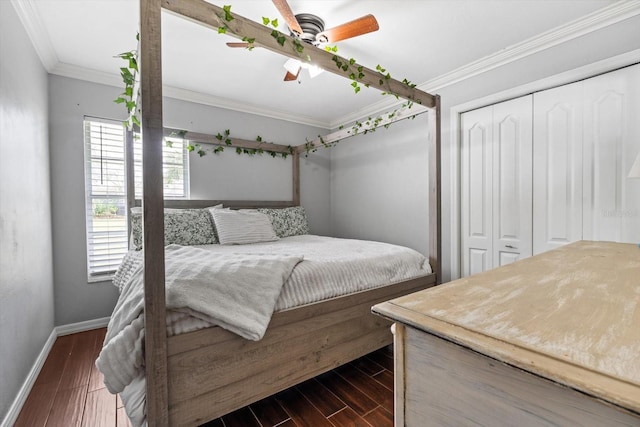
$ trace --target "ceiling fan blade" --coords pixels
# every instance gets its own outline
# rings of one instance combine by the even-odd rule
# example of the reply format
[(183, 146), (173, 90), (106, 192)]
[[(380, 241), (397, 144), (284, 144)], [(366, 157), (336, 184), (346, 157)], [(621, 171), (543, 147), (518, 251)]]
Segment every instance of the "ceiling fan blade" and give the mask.
[(229, 47), (234, 48), (245, 48), (249, 47), (249, 43), (245, 42), (228, 42), (225, 44)]
[(287, 71), (285, 77), (284, 76), (284, 81), (296, 81), (301, 70), (301, 67), (299, 67), (297, 72), (296, 74), (290, 73), (292, 72)]
[(293, 31), (299, 34), (304, 33), (293, 13), (286, 0), (273, 0), (274, 4), (289, 27)]
[(379, 26), (377, 21), (373, 15), (369, 14), (333, 28), (323, 31), (317, 35), (317, 40), (323, 43), (332, 43), (379, 30)]

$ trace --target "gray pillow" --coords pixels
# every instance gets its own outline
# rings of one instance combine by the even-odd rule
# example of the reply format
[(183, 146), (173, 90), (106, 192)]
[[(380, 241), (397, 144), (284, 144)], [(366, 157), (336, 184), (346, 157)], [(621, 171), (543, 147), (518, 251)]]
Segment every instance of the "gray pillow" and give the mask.
[(294, 206), (296, 207), (280, 208), (259, 208), (258, 211), (267, 215), (271, 220), (276, 235), (281, 238), (291, 236), (309, 234), (309, 227), (305, 209), (301, 206)]
[[(207, 209), (165, 209), (164, 222), (165, 245), (174, 244), (188, 246), (210, 244), (218, 243), (210, 213)], [(142, 223), (142, 214), (140, 209), (131, 209), (132, 242), (135, 250), (140, 250), (143, 244)]]

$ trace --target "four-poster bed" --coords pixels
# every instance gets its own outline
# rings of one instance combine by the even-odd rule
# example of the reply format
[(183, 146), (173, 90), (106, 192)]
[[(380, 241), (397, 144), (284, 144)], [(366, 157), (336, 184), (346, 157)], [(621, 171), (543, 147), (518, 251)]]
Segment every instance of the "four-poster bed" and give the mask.
[[(381, 79), (379, 73), (363, 67), (360, 82), (383, 90), (429, 109), (430, 140), (429, 159), (429, 260), (433, 273), (398, 283), (302, 306), (274, 313), (263, 340), (252, 342), (216, 326), (167, 338), (165, 294), (164, 208), (172, 205), (163, 199), (162, 160), (163, 130), (160, 14), (164, 9), (211, 28), (225, 26), (228, 34), (253, 39), (262, 47), (293, 58), (300, 58), (290, 36), (282, 46), (271, 35), (271, 30), (237, 15), (230, 21), (225, 21), (223, 9), (200, 0), (141, 0), (140, 62), (141, 74), (143, 155), (144, 289), (144, 319), (147, 423), (152, 426), (197, 425), (275, 393), (391, 343), (390, 323), (370, 313), (370, 307), (376, 303), (432, 286), (440, 282), (440, 109), (439, 98), (393, 79)], [(330, 53), (309, 45), (304, 53), (308, 60), (327, 70), (348, 78), (349, 72), (335, 67)], [(300, 201), (298, 154), (321, 143), (301, 144), (294, 152), (294, 187), (292, 201), (284, 206), (297, 206)], [(217, 203), (212, 201), (183, 201), (176, 204), (180, 207), (206, 207)], [(267, 207), (269, 202), (226, 202), (237, 207)], [(185, 138), (203, 142), (217, 143), (206, 136), (186, 133)], [(250, 143), (246, 141), (233, 141), (237, 144)]]

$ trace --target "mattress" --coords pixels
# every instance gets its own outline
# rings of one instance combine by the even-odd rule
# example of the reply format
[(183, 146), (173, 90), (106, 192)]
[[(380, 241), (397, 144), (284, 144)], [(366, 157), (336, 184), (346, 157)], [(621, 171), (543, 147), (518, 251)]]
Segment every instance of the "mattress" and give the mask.
[[(311, 235), (300, 235), (282, 238), (273, 242), (265, 242), (243, 245), (201, 245), (197, 247), (216, 253), (233, 255), (240, 254), (303, 255), (303, 261), (297, 265), (283, 287), (274, 311), (280, 311), (336, 297), (387, 285), (432, 273), (431, 268), (425, 256), (412, 249), (401, 246), (379, 242)], [(167, 311), (167, 330), (169, 336), (193, 331), (212, 326), (208, 322), (181, 312)], [(142, 251), (129, 251), (114, 278), (114, 285), (121, 289), (142, 259)]]

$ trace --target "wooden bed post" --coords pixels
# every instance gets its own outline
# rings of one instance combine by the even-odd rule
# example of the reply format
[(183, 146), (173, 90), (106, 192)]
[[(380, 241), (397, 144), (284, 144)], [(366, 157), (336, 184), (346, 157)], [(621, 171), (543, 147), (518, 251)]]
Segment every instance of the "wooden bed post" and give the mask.
[(293, 156), (293, 196), (292, 200), (294, 206), (300, 206), (300, 155), (298, 151), (294, 151)]
[[(135, 206), (135, 180), (134, 157), (134, 138), (132, 129), (126, 129), (125, 134), (125, 165), (126, 187), (126, 192), (127, 196), (126, 203), (127, 227), (127, 238), (129, 238), (131, 231), (131, 208)], [(127, 244), (129, 250), (133, 249), (129, 245), (130, 239), (128, 239)]]
[(145, 308), (144, 313), (145, 329), (146, 408), (148, 425), (152, 427), (164, 427), (169, 425), (168, 412), (167, 342), (166, 333), (164, 230), (164, 211), (162, 154), (163, 136), (161, 34), (161, 0), (141, 0), (140, 61), (142, 116), (143, 163), (144, 167), (143, 180), (144, 275)]
[(436, 276), (436, 284), (442, 283), (442, 260), (441, 213), (441, 147), (441, 103), (439, 95), (435, 95), (435, 104), (434, 108), (429, 110), (429, 128), (430, 132), (429, 157), (429, 261)]

